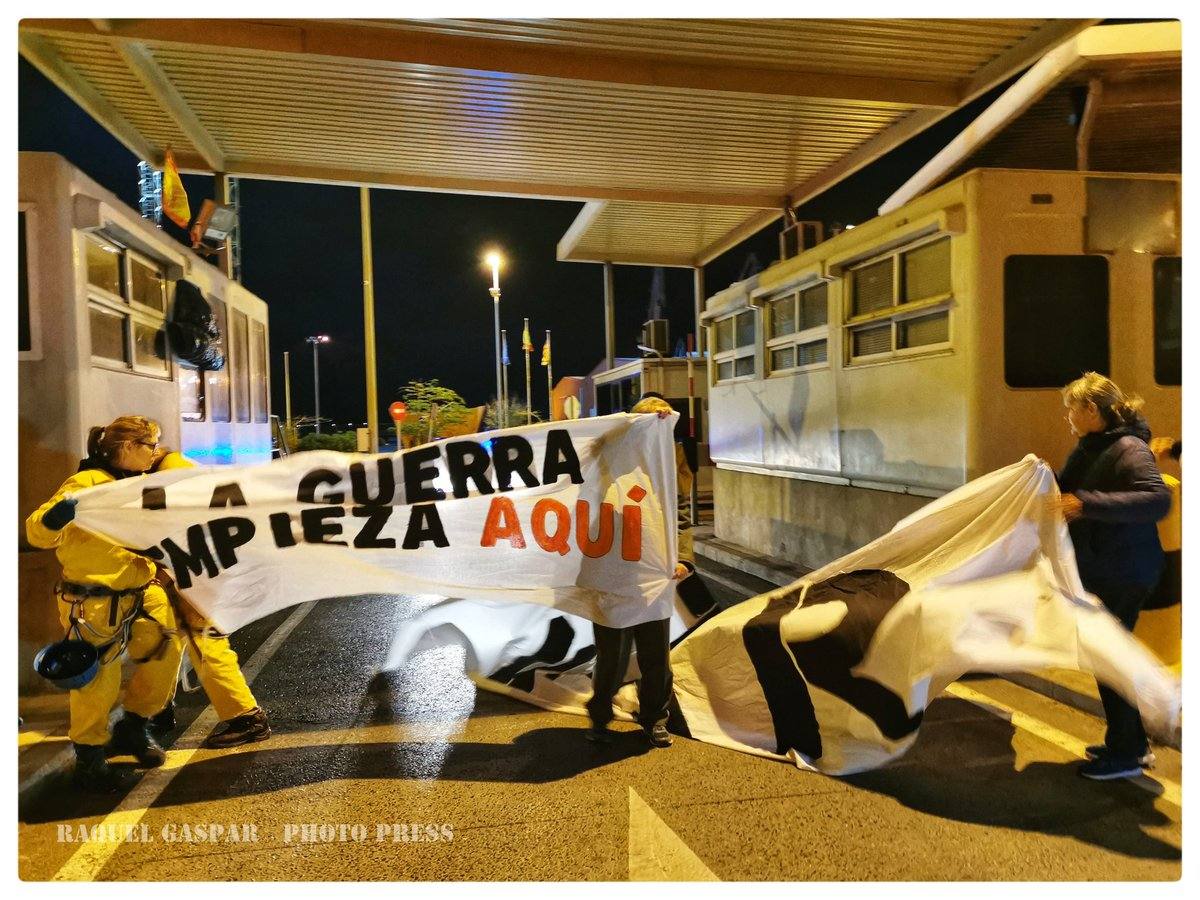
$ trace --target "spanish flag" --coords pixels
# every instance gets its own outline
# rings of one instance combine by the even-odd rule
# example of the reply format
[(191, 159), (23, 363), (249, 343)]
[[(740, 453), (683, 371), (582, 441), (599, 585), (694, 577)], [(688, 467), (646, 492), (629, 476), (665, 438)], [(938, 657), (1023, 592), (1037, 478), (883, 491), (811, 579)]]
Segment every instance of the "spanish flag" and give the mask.
[(524, 321), (524, 326), (522, 340), (522, 348), (524, 352), (532, 352), (534, 348), (529, 330), (529, 321), (527, 317)]
[(548, 366), (551, 362), (551, 354), (550, 331), (546, 330), (546, 338), (542, 353), (541, 364), (543, 366)]
[(162, 182), (162, 209), (169, 219), (182, 228), (186, 228), (191, 220), (191, 213), (189, 203), (172, 152), (168, 149), (165, 154)]

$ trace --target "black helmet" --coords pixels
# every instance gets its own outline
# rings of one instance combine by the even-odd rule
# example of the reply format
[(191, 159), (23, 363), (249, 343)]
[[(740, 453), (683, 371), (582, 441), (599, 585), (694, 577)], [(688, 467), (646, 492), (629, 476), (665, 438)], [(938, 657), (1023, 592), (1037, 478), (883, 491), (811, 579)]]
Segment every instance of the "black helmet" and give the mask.
[(87, 641), (76, 639), (65, 639), (44, 647), (35, 655), (34, 666), (36, 672), (62, 690), (81, 689), (95, 678), (100, 666), (100, 660), (97, 648)]

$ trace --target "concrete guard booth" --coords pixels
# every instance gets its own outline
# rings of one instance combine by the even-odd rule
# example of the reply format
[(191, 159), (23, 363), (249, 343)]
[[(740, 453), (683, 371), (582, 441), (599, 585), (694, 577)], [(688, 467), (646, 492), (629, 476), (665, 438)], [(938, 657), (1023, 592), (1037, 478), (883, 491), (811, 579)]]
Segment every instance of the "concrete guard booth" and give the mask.
[[(53, 552), (33, 549), (25, 540), (23, 519), (73, 473), (84, 455), (88, 429), (125, 414), (145, 415), (161, 424), (163, 445), (179, 449), (200, 464), (254, 463), (271, 459), (267, 304), (167, 235), (55, 153), (19, 153), (19, 325), (18, 402), (19, 680), (22, 693), (48, 686), (32, 671), (32, 658), (38, 647), (63, 636), (51, 590), (61, 574)], [(201, 372), (169, 351), (165, 327), (172, 314), (175, 284), (185, 278), (199, 288), (217, 317), (226, 364), (222, 370)]]
[(815, 567), (861, 546), (922, 505), (967, 481), (1033, 452), (1059, 466), (1074, 443), (1065, 424), (1059, 388), (1085, 370), (1098, 370), (1145, 398), (1147, 418), (1156, 434), (1181, 434), (1181, 297), (1180, 176), (979, 169), (711, 296), (702, 315), (709, 333), (710, 452), (715, 466), (715, 535), (756, 552)]
[[(680, 441), (688, 436), (688, 359), (648, 357), (634, 360), (619, 360), (613, 368), (591, 375), (591, 408), (596, 416), (629, 410), (645, 392), (660, 393), (680, 415), (675, 434)], [(694, 398), (692, 402), (695, 436), (699, 452), (696, 486), (701, 495), (711, 495), (713, 466), (707, 456), (708, 382), (705, 358), (694, 358), (692, 362)]]

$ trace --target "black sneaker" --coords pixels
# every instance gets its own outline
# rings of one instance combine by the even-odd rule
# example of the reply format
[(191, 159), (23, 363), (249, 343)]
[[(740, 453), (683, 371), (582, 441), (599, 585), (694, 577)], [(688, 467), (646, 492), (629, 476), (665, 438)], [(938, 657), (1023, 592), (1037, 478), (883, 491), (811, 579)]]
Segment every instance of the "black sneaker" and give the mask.
[(661, 723), (643, 728), (648, 739), (653, 746), (663, 748), (671, 746), (673, 742), (672, 738), (665, 725)]
[(111, 740), (107, 748), (108, 756), (114, 756), (128, 754), (133, 755), (142, 767), (151, 768), (161, 766), (166, 760), (165, 751), (149, 733), (147, 719), (132, 713), (126, 712), (121, 720), (114, 725)]
[(606, 727), (600, 727), (592, 726), (585, 731), (584, 738), (592, 743), (605, 744), (611, 744), (613, 741), (613, 733)]
[(170, 701), (162, 711), (149, 719), (149, 728), (152, 733), (161, 734), (167, 733), (175, 728), (177, 723), (175, 712), (174, 702)]
[(223, 727), (211, 734), (203, 743), (206, 748), (223, 749), (268, 739), (272, 734), (267, 714), (259, 706), (249, 712), (222, 723)]
[[(1085, 752), (1089, 760), (1094, 760), (1111, 754), (1106, 746), (1102, 744), (1090, 745), (1086, 748)], [(1153, 768), (1156, 763), (1156, 756), (1149, 748), (1142, 756), (1138, 757), (1138, 763), (1144, 768)]]
[(1093, 780), (1104, 781), (1136, 777), (1142, 774), (1142, 768), (1137, 759), (1119, 759), (1106, 754), (1098, 757), (1082, 765), (1079, 770), (1080, 776)]
[(131, 773), (123, 772), (110, 765), (106, 758), (106, 747), (100, 746), (73, 744), (76, 760), (72, 778), (74, 785), (84, 791), (91, 793), (116, 793), (131, 787), (135, 779)]

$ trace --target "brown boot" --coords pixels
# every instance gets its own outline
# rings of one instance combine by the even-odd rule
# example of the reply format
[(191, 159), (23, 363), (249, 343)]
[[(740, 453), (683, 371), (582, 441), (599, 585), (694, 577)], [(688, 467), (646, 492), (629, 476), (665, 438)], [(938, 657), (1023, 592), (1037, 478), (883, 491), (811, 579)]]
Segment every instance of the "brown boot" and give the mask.
[(267, 715), (261, 707), (257, 707), (249, 712), (222, 723), (222, 727), (209, 736), (204, 742), (205, 747), (216, 749), (224, 749), (248, 743), (266, 740), (272, 733)]

